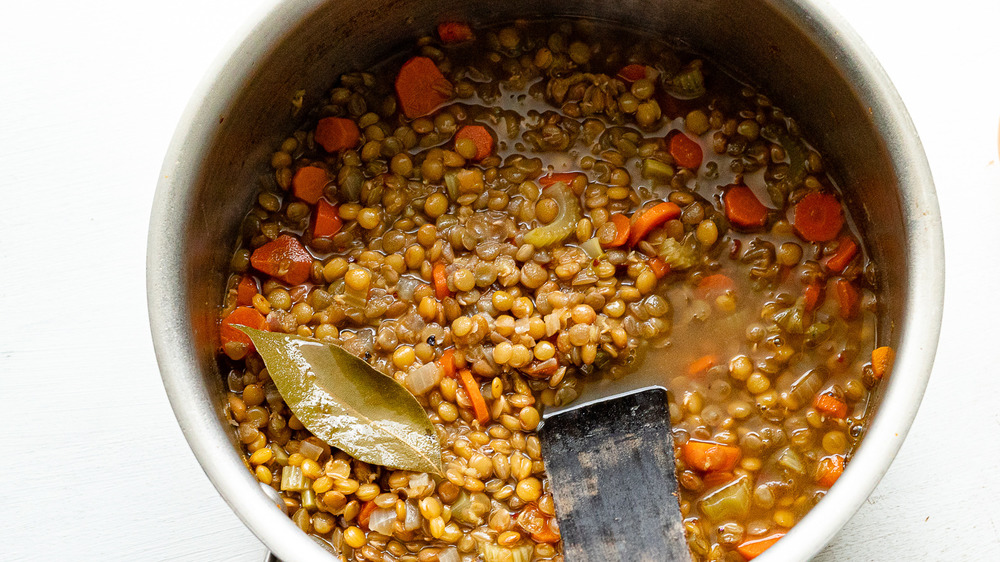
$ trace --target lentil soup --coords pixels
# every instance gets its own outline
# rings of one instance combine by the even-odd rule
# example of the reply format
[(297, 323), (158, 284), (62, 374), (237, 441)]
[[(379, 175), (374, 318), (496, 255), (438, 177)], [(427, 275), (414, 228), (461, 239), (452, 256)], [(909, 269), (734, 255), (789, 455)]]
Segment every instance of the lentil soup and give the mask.
[[(685, 530), (694, 560), (746, 560), (763, 552), (800, 519), (836, 481), (863, 433), (868, 393), (889, 370), (893, 351), (875, 346), (874, 268), (821, 156), (800, 135), (795, 122), (761, 93), (680, 46), (588, 21), (563, 21), (482, 28), (448, 21), (405, 53), (365, 72), (347, 73), (274, 153), (256, 204), (246, 218), (221, 316), (221, 359), (228, 373), (229, 415), (255, 477), (279, 491), (295, 524), (347, 560), (468, 561), (561, 560), (559, 531), (536, 430), (545, 407), (574, 401), (584, 386), (657, 364), (669, 397)], [(336, 343), (405, 386), (425, 408), (441, 442), (444, 477), (374, 466), (352, 458), (311, 434), (289, 410), (248, 339), (231, 325), (243, 325)]]

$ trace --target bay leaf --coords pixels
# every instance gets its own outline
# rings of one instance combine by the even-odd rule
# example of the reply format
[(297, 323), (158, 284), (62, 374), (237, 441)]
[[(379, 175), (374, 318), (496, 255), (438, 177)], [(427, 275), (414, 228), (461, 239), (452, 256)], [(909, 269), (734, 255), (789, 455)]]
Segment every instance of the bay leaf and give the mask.
[(392, 378), (380, 373), (366, 362), (337, 346), (293, 335), (262, 331), (242, 326), (236, 326), (252, 340), (280, 394), (301, 423), (318, 438), (362, 461), (395, 469), (442, 474), (441, 447), (434, 427), (423, 408), (412, 394)]

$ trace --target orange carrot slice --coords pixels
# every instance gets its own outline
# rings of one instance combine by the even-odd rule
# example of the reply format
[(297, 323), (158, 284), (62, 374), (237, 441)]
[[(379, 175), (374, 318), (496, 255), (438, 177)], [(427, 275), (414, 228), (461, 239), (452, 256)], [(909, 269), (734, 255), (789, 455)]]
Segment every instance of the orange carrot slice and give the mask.
[(639, 64), (629, 64), (621, 69), (616, 76), (625, 81), (631, 83), (637, 81), (646, 77), (646, 66)]
[(240, 280), (237, 286), (237, 305), (242, 306), (251, 306), (252, 304), (253, 298), (259, 291), (256, 280), (252, 277), (248, 275), (244, 275)]
[(822, 284), (816, 283), (808, 283), (804, 289), (805, 309), (808, 312), (814, 311), (820, 305), (824, 293)]
[(668, 221), (676, 218), (680, 216), (681, 210), (676, 204), (669, 202), (664, 202), (655, 205), (642, 212), (632, 223), (630, 237), (630, 245), (634, 245), (646, 237), (652, 230)]
[(734, 479), (734, 474), (731, 472), (724, 472), (715, 471), (711, 472), (708, 472), (701, 478), (706, 489), (714, 488), (730, 482)]
[(760, 555), (786, 534), (781, 532), (777, 532), (766, 537), (744, 541), (737, 546), (737, 552), (748, 561)]
[(479, 386), (468, 369), (462, 369), (459, 373), (461, 381), (470, 399), (476, 419), (482, 425), (489, 423), (490, 417), (484, 398), (481, 393)]
[(342, 221), (339, 215), (338, 208), (328, 202), (324, 199), (320, 199), (317, 205), (314, 218), (313, 236), (317, 238), (326, 238), (331, 237), (341, 230), (342, 226)]
[(690, 364), (688, 368), (688, 375), (694, 377), (702, 375), (712, 367), (719, 363), (716, 355), (708, 354), (697, 359)]
[(858, 254), (858, 245), (850, 235), (840, 236), (836, 251), (829, 257), (825, 261), (825, 265), (828, 270), (833, 273), (842, 273), (849, 263)]
[(832, 455), (820, 459), (817, 468), (816, 482), (822, 486), (831, 487), (839, 478), (844, 470), (845, 463), (843, 455)]
[(696, 169), (700, 166), (703, 158), (703, 152), (699, 143), (691, 139), (682, 133), (678, 132), (671, 137), (669, 143), (669, 152), (677, 164), (685, 168)]
[(517, 524), (525, 531), (530, 534), (533, 541), (554, 544), (560, 540), (560, 535), (551, 528), (550, 522), (552, 518), (540, 510), (536, 504), (528, 504), (516, 518)]
[(846, 403), (832, 395), (828, 394), (818, 394), (814, 400), (814, 407), (822, 413), (834, 418), (843, 419), (847, 417), (847, 413), (848, 407)]
[(733, 185), (728, 188), (723, 196), (724, 209), (727, 219), (735, 226), (746, 229), (753, 229), (765, 226), (767, 219), (767, 209), (757, 198), (749, 187), (742, 185)]
[(479, 125), (465, 125), (459, 129), (454, 138), (456, 142), (462, 139), (467, 139), (472, 140), (476, 147), (476, 153), (472, 160), (479, 162), (491, 154), (493, 150), (494, 142), (493, 138), (486, 127)]
[(611, 222), (615, 225), (616, 231), (616, 235), (612, 242), (605, 246), (611, 248), (623, 246), (627, 241), (628, 243), (631, 227), (631, 223), (630, 218), (618, 212), (610, 217)]
[(322, 146), (328, 152), (332, 153), (355, 147), (360, 137), (360, 132), (355, 122), (350, 119), (338, 117), (329, 117), (318, 120), (313, 139)]
[(309, 279), (313, 260), (312, 256), (305, 248), (297, 238), (289, 235), (281, 235), (276, 239), (256, 249), (251, 256), (251, 263), (254, 268), (262, 272), (291, 285), (298, 285)]
[(323, 195), (324, 189), (329, 182), (327, 171), (321, 168), (313, 166), (304, 166), (295, 173), (292, 179), (292, 189), (295, 196), (311, 204), (315, 204)]
[(372, 499), (363, 503), (357, 519), (359, 525), (367, 531), (371, 515), (378, 507)]
[(438, 300), (443, 300), (451, 295), (447, 282), (447, 275), (444, 263), (437, 262), (433, 265), (432, 272), (432, 278), (435, 290), (435, 294)]
[(713, 442), (690, 440), (681, 445), (681, 455), (684, 461), (691, 467), (704, 472), (715, 471), (731, 471), (739, 460), (741, 455), (740, 448)]
[(265, 317), (253, 307), (236, 307), (222, 322), (220, 329), (220, 339), (224, 345), (231, 342), (242, 343), (248, 346), (249, 351), (254, 349), (253, 343), (247, 335), (233, 326), (237, 325), (244, 326), (260, 330), (267, 330), (267, 323)]
[(796, 205), (793, 211), (793, 226), (797, 233), (804, 239), (811, 242), (824, 242), (834, 239), (840, 231), (844, 221), (841, 204), (834, 195), (826, 193), (810, 193), (801, 199)]
[(662, 279), (668, 275), (671, 270), (669, 265), (662, 258), (654, 257), (649, 260), (648, 264), (652, 270), (657, 279)]
[(561, 182), (570, 185), (580, 173), (576, 172), (564, 172), (562, 173), (550, 173), (538, 178), (538, 183), (544, 188), (548, 187), (556, 183)]
[(436, 108), (450, 99), (452, 95), (452, 85), (444, 76), (430, 58), (417, 56), (410, 59), (402, 65), (395, 81), (395, 89), (403, 112), (408, 118), (413, 119), (432, 113)]
[(839, 278), (836, 285), (840, 316), (846, 320), (850, 320), (856, 317), (860, 310), (860, 294), (858, 289), (847, 279)]
[(889, 372), (894, 361), (895, 352), (891, 347), (883, 346), (873, 350), (872, 355), (872, 367), (873, 373), (876, 379), (880, 379)]
[(438, 360), (444, 375), (451, 378), (456, 378), (456, 369), (454, 357), (455, 352), (454, 348), (449, 348), (443, 352), (442, 357)]
[(706, 300), (717, 297), (727, 292), (735, 290), (735, 284), (733, 280), (724, 274), (718, 273), (703, 277), (699, 282), (695, 290), (696, 296), (702, 300)]
[(445, 44), (453, 44), (468, 41), (474, 39), (474, 35), (469, 25), (459, 22), (445, 22), (438, 25), (437, 30), (440, 40)]

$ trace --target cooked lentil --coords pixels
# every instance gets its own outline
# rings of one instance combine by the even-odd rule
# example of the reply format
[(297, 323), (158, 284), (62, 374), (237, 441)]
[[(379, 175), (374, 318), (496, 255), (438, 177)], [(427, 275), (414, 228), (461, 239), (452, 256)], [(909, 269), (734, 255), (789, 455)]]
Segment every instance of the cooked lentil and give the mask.
[[(470, 369), (488, 406), (489, 422), (478, 423), (468, 391), (450, 376), (418, 398), (439, 430), (445, 471), (443, 478), (367, 465), (319, 441), (290, 413), (258, 356), (241, 342), (225, 342), (221, 358), (229, 364), (227, 412), (258, 480), (279, 490), (295, 524), (352, 560), (561, 560), (558, 526), (536, 431), (544, 407), (572, 401), (595, 376), (621, 377), (652, 354), (657, 364), (677, 366), (666, 373), (686, 534), (695, 560), (743, 560), (739, 544), (793, 527), (837, 478), (824, 470), (848, 457), (863, 433), (868, 392), (878, 379), (866, 358), (874, 346), (876, 316), (870, 263), (863, 249), (844, 258), (845, 237), (861, 241), (848, 220), (838, 240), (812, 240), (794, 212), (807, 194), (839, 193), (820, 156), (798, 137), (798, 127), (763, 95), (694, 56), (657, 41), (587, 22), (523, 23), (479, 31), (476, 42), (445, 46), (432, 36), (419, 40), (417, 53), (433, 60), (459, 97), (414, 120), (404, 117), (391, 83), (400, 64), (395, 58), (368, 72), (343, 74), (324, 105), (269, 158), (273, 172), (243, 225), (243, 244), (231, 261), (232, 278), (221, 317), (245, 307), (264, 317), (266, 328), (335, 342), (397, 380), (451, 351), (455, 369)], [(337, 231), (318, 237), (314, 207), (294, 197), (293, 173), (308, 164), (329, 170), (322, 202), (336, 206)], [(254, 260), (260, 248), (286, 234), (296, 238), (313, 257), (305, 283), (288, 284), (289, 257), (266, 270)], [(313, 138), (314, 123), (325, 116), (352, 119), (360, 134), (352, 147), (328, 154)], [(732, 186), (749, 186), (765, 208), (760, 226), (730, 207), (727, 195)], [(666, 200), (679, 210), (632, 241), (610, 219), (624, 213), (634, 232)], [(476, 142), (452, 139), (462, 125), (485, 125), (497, 143), (494, 152), (478, 161)], [(551, 239), (533, 237), (544, 228), (561, 228)]]

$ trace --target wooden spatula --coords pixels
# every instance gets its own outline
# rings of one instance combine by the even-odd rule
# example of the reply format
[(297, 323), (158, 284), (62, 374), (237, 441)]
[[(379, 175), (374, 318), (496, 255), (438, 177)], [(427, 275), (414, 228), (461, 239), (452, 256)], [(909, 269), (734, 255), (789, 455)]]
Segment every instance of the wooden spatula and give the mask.
[(562, 535), (565, 559), (569, 562), (690, 561), (690, 554), (684, 534), (679, 502), (666, 389), (658, 386), (641, 386), (650, 378), (637, 373), (635, 379), (613, 382), (594, 388), (577, 404), (546, 412), (539, 434)]

